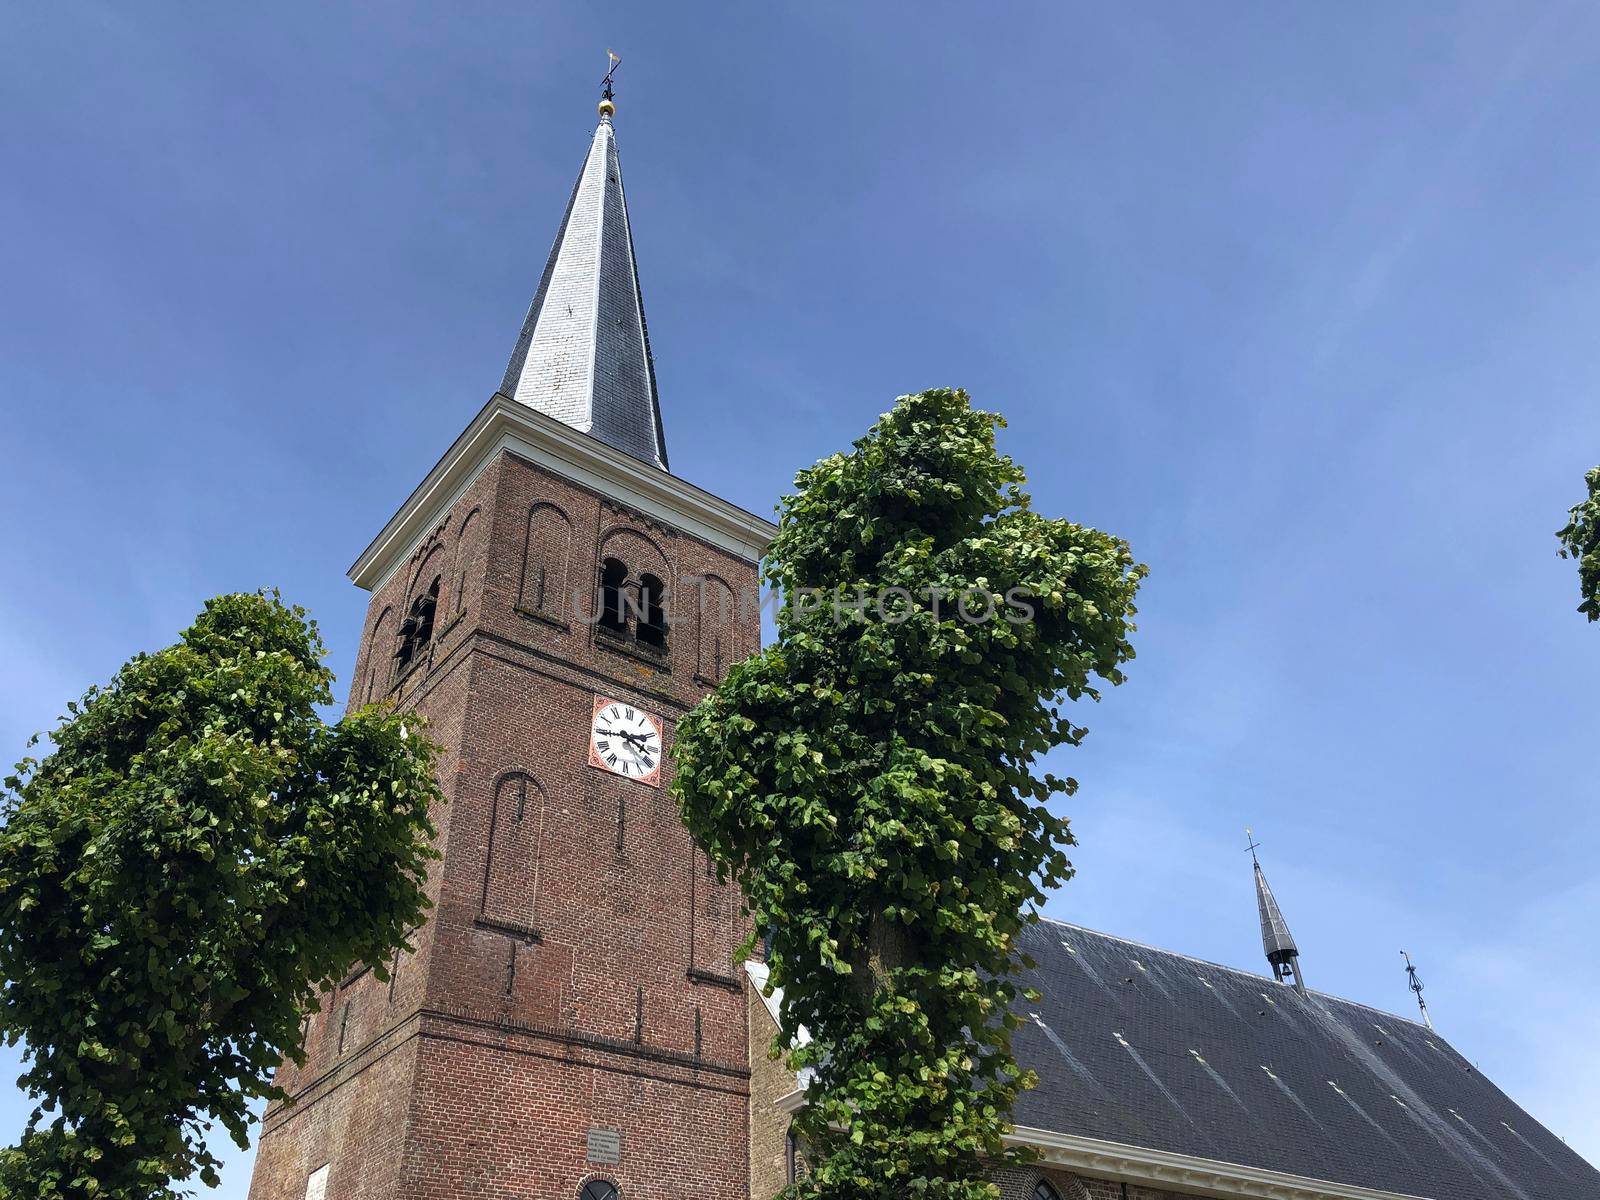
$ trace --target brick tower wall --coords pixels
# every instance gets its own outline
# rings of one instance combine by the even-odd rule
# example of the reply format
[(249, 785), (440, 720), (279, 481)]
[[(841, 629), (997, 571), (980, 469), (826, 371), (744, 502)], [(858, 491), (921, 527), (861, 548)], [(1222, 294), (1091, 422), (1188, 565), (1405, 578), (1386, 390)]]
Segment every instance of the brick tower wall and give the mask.
[[(749, 1064), (745, 1002), (732, 956), (745, 931), (736, 888), (716, 884), (670, 800), (670, 757), (655, 788), (589, 766), (586, 741), (596, 693), (657, 713), (669, 748), (676, 721), (732, 663), (759, 648), (758, 620), (733, 600), (755, 589), (755, 566), (504, 451), (489, 464), (412, 555), (373, 593), (349, 703), (388, 697), (428, 718), (430, 736), (446, 747), (439, 770), (448, 805), (436, 816), (443, 859), (429, 876), (435, 910), (386, 983), (360, 968), (323, 998), (307, 1032), (305, 1065), (284, 1064), (278, 1080), (292, 1100), (266, 1112), (250, 1200), (303, 1200), (311, 1174), (326, 1163), (327, 1200), (455, 1200), (468, 1197), (571, 1200), (593, 1175), (615, 1181), (625, 1200), (747, 1196)], [(593, 625), (601, 560), (611, 557), (666, 581), (673, 624), (665, 652)], [(392, 664), (401, 619), (436, 576), (441, 582), (432, 641), (396, 679)]]

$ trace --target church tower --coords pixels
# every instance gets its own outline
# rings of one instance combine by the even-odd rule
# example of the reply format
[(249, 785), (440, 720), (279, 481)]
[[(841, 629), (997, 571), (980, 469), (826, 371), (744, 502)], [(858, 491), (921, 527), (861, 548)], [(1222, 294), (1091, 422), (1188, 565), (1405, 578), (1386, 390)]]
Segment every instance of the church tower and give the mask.
[(734, 662), (759, 648), (755, 566), (774, 530), (768, 522), (671, 475), (608, 96), (501, 386), (350, 569), (353, 582), (372, 593), (349, 703), (389, 700), (426, 716), (448, 802), (436, 816), (441, 858), (428, 881), (434, 911), (382, 982), (361, 966), (323, 998), (305, 1033), (305, 1065), (284, 1064), (278, 1082), (290, 1098), (264, 1115), (250, 1200), (744, 1200), (747, 1189), (749, 1063), (745, 999), (732, 957), (744, 933), (737, 889), (719, 885), (680, 821), (668, 790), (675, 723)]

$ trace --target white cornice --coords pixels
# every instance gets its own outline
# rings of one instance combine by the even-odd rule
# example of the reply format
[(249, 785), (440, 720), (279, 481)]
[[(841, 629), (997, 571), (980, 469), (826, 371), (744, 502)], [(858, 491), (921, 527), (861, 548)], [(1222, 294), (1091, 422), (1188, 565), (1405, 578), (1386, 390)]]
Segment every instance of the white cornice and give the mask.
[[(1005, 1139), (1009, 1144), (1037, 1150), (1041, 1163), (1091, 1178), (1153, 1186), (1186, 1194), (1230, 1200), (1428, 1200), (1414, 1195), (1371, 1189), (1251, 1167), (1027, 1127), (1017, 1127)], [(799, 1088), (775, 1100), (777, 1111), (791, 1116), (805, 1105), (805, 1090)]]
[(1226, 1200), (1425, 1200), (1413, 1195), (1372, 1189), (1257, 1168), (1077, 1136), (1037, 1128), (1017, 1127), (1005, 1140), (1038, 1151), (1042, 1162), (1094, 1178), (1157, 1186), (1163, 1189)]
[[(1264, 1169), (1028, 1127), (1016, 1127), (1004, 1138), (1008, 1144), (1036, 1150), (1042, 1163), (1091, 1178), (1155, 1186), (1185, 1194), (1231, 1200), (1424, 1200), (1428, 1198), (1316, 1179)], [(784, 1115), (792, 1115), (805, 1106), (805, 1088), (798, 1088), (778, 1098), (773, 1106)]]
[(758, 562), (776, 531), (775, 525), (660, 469), (646, 464), (497, 391), (348, 571), (351, 580), (368, 591), (377, 590), (444, 516), (454, 502), (501, 451), (509, 451), (751, 563)]

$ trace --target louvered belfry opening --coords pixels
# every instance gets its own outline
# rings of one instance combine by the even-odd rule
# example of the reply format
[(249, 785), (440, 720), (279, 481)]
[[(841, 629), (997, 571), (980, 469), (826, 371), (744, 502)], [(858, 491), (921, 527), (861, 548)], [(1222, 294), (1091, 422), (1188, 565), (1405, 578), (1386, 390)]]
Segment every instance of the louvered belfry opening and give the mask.
[(667, 626), (665, 610), (665, 588), (661, 580), (654, 575), (645, 574), (641, 577), (639, 591), (640, 599), (638, 616), (637, 637), (640, 642), (659, 648), (664, 648), (667, 640)]
[(602, 565), (600, 588), (600, 609), (599, 622), (602, 627), (616, 633), (625, 632), (627, 627), (627, 609), (625, 595), (625, 586), (628, 570), (626, 564), (614, 558), (606, 558)]

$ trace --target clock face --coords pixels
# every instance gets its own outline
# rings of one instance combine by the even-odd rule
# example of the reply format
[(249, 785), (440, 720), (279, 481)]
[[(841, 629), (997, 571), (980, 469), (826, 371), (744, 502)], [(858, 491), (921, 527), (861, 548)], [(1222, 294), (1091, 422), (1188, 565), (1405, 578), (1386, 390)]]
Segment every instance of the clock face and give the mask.
[(590, 732), (589, 761), (591, 765), (654, 786), (658, 786), (663, 750), (662, 728), (658, 717), (628, 703), (596, 696)]

